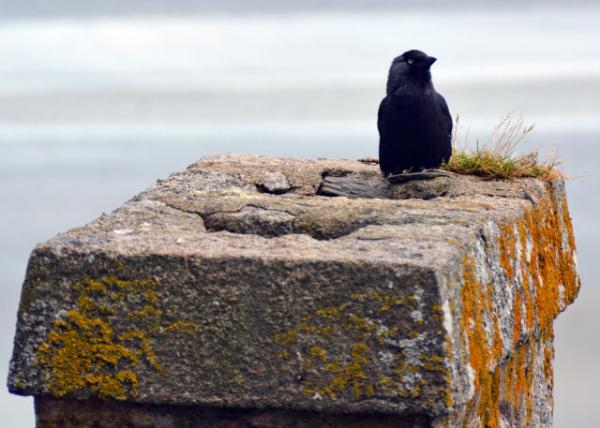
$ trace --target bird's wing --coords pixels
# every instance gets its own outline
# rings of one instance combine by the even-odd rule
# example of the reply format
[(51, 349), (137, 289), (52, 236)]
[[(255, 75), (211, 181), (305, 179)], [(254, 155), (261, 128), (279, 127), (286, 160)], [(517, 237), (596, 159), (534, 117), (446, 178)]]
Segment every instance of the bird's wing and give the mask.
[(378, 129), (380, 136), (382, 135), (382, 131), (384, 127), (384, 119), (386, 107), (386, 98), (384, 98), (381, 102), (379, 107), (378, 114), (378, 119), (377, 123)]
[(448, 106), (444, 98), (441, 94), (437, 93), (438, 100), (438, 104), (440, 107), (446, 121), (446, 128), (448, 140), (448, 143), (445, 149), (445, 154), (443, 155), (444, 161), (449, 161), (452, 155), (452, 146), (451, 142), (452, 136), (453, 123), (451, 114), (450, 114)]
[(450, 114), (448, 106), (444, 98), (441, 94), (438, 93), (438, 102), (446, 119), (448, 135), (452, 136), (453, 123), (451, 114)]

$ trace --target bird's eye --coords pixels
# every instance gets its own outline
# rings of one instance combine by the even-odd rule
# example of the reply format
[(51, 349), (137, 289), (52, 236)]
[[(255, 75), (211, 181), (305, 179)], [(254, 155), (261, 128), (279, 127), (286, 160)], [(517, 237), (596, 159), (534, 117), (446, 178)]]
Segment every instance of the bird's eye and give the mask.
[(414, 62), (414, 60), (412, 59), (408, 59), (407, 62), (409, 64), (413, 64)]

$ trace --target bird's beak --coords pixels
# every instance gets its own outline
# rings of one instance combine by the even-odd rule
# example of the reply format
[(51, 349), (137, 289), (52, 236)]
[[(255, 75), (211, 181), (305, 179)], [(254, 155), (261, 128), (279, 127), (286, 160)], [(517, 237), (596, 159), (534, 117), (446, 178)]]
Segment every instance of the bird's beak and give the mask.
[(429, 68), (433, 63), (435, 63), (437, 59), (436, 57), (435, 57), (429, 56), (427, 59), (427, 64)]

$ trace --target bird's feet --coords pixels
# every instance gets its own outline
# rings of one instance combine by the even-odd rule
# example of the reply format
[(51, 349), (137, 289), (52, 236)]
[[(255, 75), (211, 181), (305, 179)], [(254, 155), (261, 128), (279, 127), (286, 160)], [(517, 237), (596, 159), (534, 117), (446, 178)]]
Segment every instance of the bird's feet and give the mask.
[(422, 168), (419, 170), (412, 173), (413, 169), (407, 170), (400, 174), (391, 174), (386, 177), (390, 183), (397, 184), (415, 180), (427, 180), (436, 178), (441, 177), (450, 177), (452, 173), (439, 169), (426, 169)]

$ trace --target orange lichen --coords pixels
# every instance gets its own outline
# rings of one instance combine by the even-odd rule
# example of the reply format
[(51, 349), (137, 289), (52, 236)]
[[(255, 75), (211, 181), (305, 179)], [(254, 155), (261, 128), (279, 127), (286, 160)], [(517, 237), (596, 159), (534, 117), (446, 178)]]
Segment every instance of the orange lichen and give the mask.
[[(499, 226), (500, 235), (497, 241), (500, 264), (514, 292), (513, 309), (513, 344), (515, 348), (514, 355), (506, 362), (499, 381), (503, 386), (504, 394), (499, 399), (511, 404), (515, 408), (524, 409), (525, 419), (522, 423), (528, 426), (533, 414), (533, 394), (532, 387), (534, 368), (534, 355), (542, 350), (535, 348), (535, 340), (530, 336), (537, 331), (544, 341), (552, 343), (552, 322), (563, 307), (574, 300), (579, 289), (579, 283), (574, 264), (575, 243), (566, 200), (564, 193), (560, 193), (551, 185), (547, 185), (547, 195), (536, 206), (525, 211), (523, 217), (512, 222)], [(551, 347), (544, 347), (544, 375), (552, 384), (552, 362), (553, 352)], [(482, 417), (485, 426), (496, 426), (498, 423), (487, 421)], [(477, 332), (471, 332), (469, 339), (474, 338), (477, 344)], [(464, 269), (468, 275), (470, 270)], [(493, 353), (498, 354), (498, 348)]]
[[(516, 221), (516, 225), (520, 244), (520, 257), (518, 261), (521, 283), (516, 285), (514, 308), (515, 317), (514, 340), (515, 344), (520, 340), (523, 303), (525, 308), (525, 327), (530, 334), (537, 325), (542, 330), (547, 329), (563, 306), (573, 301), (579, 289), (579, 284), (574, 264), (575, 243), (566, 200), (564, 194), (558, 194), (554, 187), (548, 185), (548, 194), (536, 207), (526, 210), (524, 216)], [(500, 226), (500, 236), (497, 241), (500, 254), (500, 263), (509, 279), (514, 280), (513, 261), (514, 253), (507, 241), (513, 242), (515, 237), (512, 231), (514, 227), (512, 223), (508, 226)]]
[(503, 344), (502, 337), (500, 331), (500, 327), (498, 317), (494, 312), (493, 317), (493, 354), (498, 360), (503, 354)]
[[(191, 332), (195, 325), (188, 321), (177, 321), (162, 327), (162, 312), (156, 305), (158, 301), (156, 280), (150, 279), (139, 279), (129, 280), (108, 276), (98, 279), (88, 278), (74, 285), (76, 308), (69, 310), (64, 317), (54, 322), (53, 327), (46, 339), (39, 347), (37, 352), (38, 362), (48, 376), (47, 389), (57, 398), (71, 392), (86, 389), (99, 397), (123, 400), (138, 393), (138, 377), (135, 370), (143, 362), (159, 372), (164, 372), (153, 349), (152, 337), (158, 334), (174, 331)], [(126, 322), (113, 323), (115, 313)]]
[(522, 292), (519, 290), (515, 290), (515, 296), (513, 306), (514, 313), (513, 336), (513, 344), (517, 345), (520, 340), (521, 329), (522, 323)]
[(515, 273), (513, 266), (516, 254), (516, 246), (514, 232), (514, 226), (511, 224), (499, 225), (500, 235), (498, 239), (498, 244), (500, 256), (500, 264), (504, 269), (511, 280)]
[(526, 388), (524, 392), (526, 405), (525, 409), (526, 421), (526, 426), (532, 426), (530, 424), (533, 414), (533, 387), (534, 363), (534, 359), (536, 351), (534, 348), (534, 342), (530, 340), (529, 345), (529, 358), (525, 375), (525, 382)]
[[(463, 257), (463, 286), (461, 294), (462, 312), (461, 328), (465, 332), (464, 345), (468, 352), (469, 362), (473, 370), (476, 395), (467, 406), (467, 413), (475, 411), (482, 426), (493, 428), (501, 426), (500, 406), (503, 401), (509, 403), (515, 408), (523, 408), (525, 417), (524, 424), (528, 425), (533, 414), (533, 359), (536, 354), (535, 341), (529, 341), (524, 344), (519, 343), (519, 333), (515, 333), (515, 354), (502, 364), (503, 344), (497, 315), (493, 311), (494, 288), (489, 284), (485, 288), (477, 278), (474, 259), (467, 256)], [(523, 299), (523, 293), (516, 293), (515, 322), (520, 325), (523, 318), (522, 307), (527, 298)], [(486, 316), (492, 319), (492, 329), (489, 334), (486, 329)]]
[(528, 288), (524, 288), (525, 300), (525, 318), (527, 331), (531, 333), (533, 330), (535, 322), (535, 297), (533, 292)]
[(516, 359), (513, 354), (506, 364), (506, 367), (504, 371), (504, 400), (507, 402), (512, 403), (514, 394), (513, 395), (514, 387), (515, 369)]
[[(528, 269), (527, 263), (528, 255), (528, 237), (527, 230), (523, 221), (518, 221), (517, 224), (518, 236), (520, 244), (520, 253), (519, 264), (520, 278), (522, 282), (522, 288), (524, 297), (525, 311), (525, 320), (527, 330), (530, 334), (533, 330), (535, 321), (535, 293), (531, 288), (531, 275)], [(514, 339), (515, 343), (520, 339), (520, 333), (514, 332)], [(514, 323), (520, 328), (522, 323), (518, 323)], [(515, 306), (517, 303), (515, 299)]]
[(565, 228), (567, 235), (567, 243), (568, 247), (571, 251), (575, 251), (576, 247), (573, 227), (572, 224), (572, 220), (569, 212), (567, 200), (563, 194), (561, 205), (562, 223)]
[[(462, 310), (461, 328), (466, 334), (465, 339), (467, 343), (463, 344), (469, 351), (469, 361), (474, 373), (474, 386), (479, 396), (469, 404), (469, 409), (476, 405), (477, 413), (484, 426), (494, 428), (499, 427), (499, 392), (497, 382), (498, 375), (491, 370), (501, 356), (502, 346), (500, 334), (494, 334), (492, 340), (492, 346), (490, 347), (485, 329), (485, 314), (494, 296), (487, 297), (487, 291), (478, 279), (475, 270), (475, 262), (471, 257), (463, 256), (463, 285), (461, 294)], [(488, 290), (493, 291), (493, 287)]]
[(512, 405), (516, 408), (522, 408), (522, 402), (520, 401), (524, 399), (523, 393), (529, 388), (526, 384), (525, 370), (526, 372), (525, 360), (526, 346), (522, 346), (516, 351), (515, 374), (513, 396)]
[(551, 345), (544, 348), (544, 360), (543, 371), (546, 379), (550, 380), (550, 386), (553, 386), (554, 377), (553, 368), (554, 350)]

